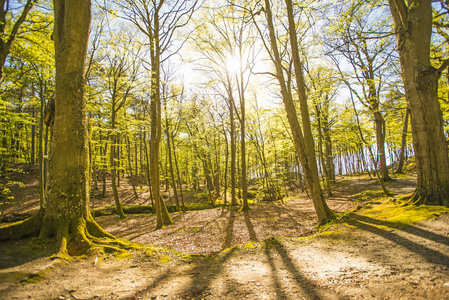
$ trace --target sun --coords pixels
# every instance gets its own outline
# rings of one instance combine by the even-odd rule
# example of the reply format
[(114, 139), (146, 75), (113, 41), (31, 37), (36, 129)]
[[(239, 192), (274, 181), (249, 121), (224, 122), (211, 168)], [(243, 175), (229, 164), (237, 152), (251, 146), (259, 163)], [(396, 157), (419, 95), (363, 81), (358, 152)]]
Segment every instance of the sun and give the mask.
[(226, 64), (226, 70), (228, 73), (233, 75), (238, 73), (239, 71), (240, 73), (242, 62), (241, 64), (241, 59), (236, 55), (229, 55), (231, 56), (227, 57), (225, 64)]

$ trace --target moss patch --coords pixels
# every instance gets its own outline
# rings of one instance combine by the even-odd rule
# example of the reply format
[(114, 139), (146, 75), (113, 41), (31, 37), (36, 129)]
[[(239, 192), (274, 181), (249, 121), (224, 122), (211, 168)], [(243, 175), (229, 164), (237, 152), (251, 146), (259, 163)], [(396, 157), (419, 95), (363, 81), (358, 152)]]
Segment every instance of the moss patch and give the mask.
[(384, 193), (382, 189), (375, 189), (371, 190), (366, 190), (359, 193), (352, 197), (357, 202), (365, 202), (380, 198), (380, 197), (384, 196)]
[[(122, 208), (124, 213), (127, 214), (152, 214), (153, 212), (153, 207), (150, 205), (134, 205), (132, 206), (123, 206)], [(101, 216), (105, 216), (117, 214), (116, 207), (117, 206), (111, 205), (110, 206), (102, 207), (103, 208), (98, 208), (92, 211), (92, 214), (96, 217)]]
[(172, 261), (172, 258), (170, 256), (166, 255), (160, 255), (159, 258), (160, 262), (159, 260), (159, 263), (167, 263)]
[(390, 202), (386, 202), (372, 208), (365, 209), (360, 212), (360, 215), (374, 219), (383, 222), (385, 226), (392, 227), (403, 227), (409, 225), (447, 213), (449, 213), (449, 208), (442, 206), (434, 206), (422, 205), (418, 206), (412, 205), (403, 205)]

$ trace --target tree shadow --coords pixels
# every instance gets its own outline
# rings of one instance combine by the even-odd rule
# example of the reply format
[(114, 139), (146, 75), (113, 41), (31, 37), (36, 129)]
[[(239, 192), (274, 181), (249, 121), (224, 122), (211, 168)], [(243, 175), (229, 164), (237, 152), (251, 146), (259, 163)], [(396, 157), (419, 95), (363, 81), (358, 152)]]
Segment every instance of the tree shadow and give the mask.
[(285, 204), (271, 203), (272, 207), (277, 211), (278, 216), (281, 220), (285, 219), (285, 215), (287, 215), (291, 222), (299, 226), (304, 225), (300, 223), (299, 223), (297, 219), (302, 217), (302, 219), (306, 219), (311, 217), (306, 213), (302, 211), (295, 211), (296, 216), (292, 215), (291, 209), (285, 207)]
[(222, 250), (223, 250), (230, 247), (231, 244), (234, 236), (234, 231), (235, 215), (235, 211), (231, 209), (230, 211), (228, 223), (225, 230), (225, 239), (223, 243)]
[(188, 272), (193, 280), (177, 294), (183, 299), (201, 299), (204, 297), (201, 297), (205, 292), (207, 288), (211, 286), (212, 281), (217, 278), (220, 273), (225, 269), (224, 265), (236, 250), (232, 249), (222, 256), (214, 257), (210, 257), (205, 260), (201, 258), (195, 261), (194, 267)]
[(16, 267), (42, 258), (49, 257), (57, 252), (59, 249), (56, 239), (52, 240), (46, 239), (32, 238), (28, 238), (17, 241), (9, 241), (0, 243), (0, 270)]
[(403, 223), (385, 221), (371, 218), (366, 216), (358, 215), (354, 215), (355, 219), (365, 223), (369, 223), (377, 225), (382, 225), (387, 226), (391, 228), (398, 228), (402, 231), (427, 239), (431, 241), (445, 245), (449, 245), (449, 237), (445, 236), (429, 231), (423, 229), (415, 226), (403, 224)]
[(249, 211), (244, 211), (244, 215), (245, 223), (247, 227), (251, 242), (252, 241), (256, 241), (258, 240), (257, 235), (254, 229), (254, 227), (251, 220)]
[[(449, 268), (449, 256), (448, 256), (437, 251), (424, 246), (392, 232), (390, 232), (375, 226), (378, 225), (394, 224), (394, 223), (378, 220), (363, 216), (355, 215), (346, 222), (349, 224), (365, 231), (370, 232), (401, 246), (419, 255), (430, 263), (437, 264)], [(424, 230), (418, 230), (416, 235), (420, 236), (426, 234), (430, 236), (422, 236), (432, 240), (436, 239), (439, 235), (431, 233)], [(416, 227), (410, 226), (414, 229), (406, 229), (409, 231), (403, 231), (413, 234)], [(442, 242), (436, 241), (437, 243), (441, 243), (448, 246), (447, 240), (445, 237)]]
[(132, 297), (126, 297), (126, 299), (140, 299), (140, 297), (147, 297), (149, 296), (147, 295), (152, 293), (153, 289), (157, 288), (159, 284), (167, 282), (170, 278), (176, 276), (176, 272), (172, 272), (172, 270), (168, 269), (153, 280), (152, 281), (148, 281), (145, 287), (134, 293)]
[[(319, 295), (316, 290), (319, 284), (312, 281), (302, 274), (295, 265), (290, 255), (283, 245), (275, 238), (264, 240), (265, 255), (267, 256), (272, 275), (274, 285), (278, 298), (283, 299), (288, 298), (281, 284), (281, 280), (283, 280), (283, 276), (278, 271), (282, 269), (286, 269), (303, 293), (302, 298), (309, 299), (326, 299), (326, 297)], [(277, 266), (275, 255), (277, 253), (281, 259)], [(325, 290), (322, 286), (321, 289)]]

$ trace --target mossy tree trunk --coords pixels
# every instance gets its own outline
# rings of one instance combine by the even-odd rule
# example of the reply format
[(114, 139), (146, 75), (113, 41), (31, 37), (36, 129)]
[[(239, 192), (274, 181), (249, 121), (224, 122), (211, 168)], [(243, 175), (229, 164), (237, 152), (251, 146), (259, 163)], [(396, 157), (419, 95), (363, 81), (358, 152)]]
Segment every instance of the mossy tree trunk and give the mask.
[(417, 0), (405, 2), (404, 0), (389, 0), (390, 9), (393, 17), (403, 79), (406, 92), (407, 104), (410, 110), (410, 120), (417, 171), (417, 187), (410, 201), (413, 203), (449, 206), (449, 163), (448, 152), (444, 132), (442, 113), (438, 98), (438, 81), (441, 74), (449, 65), (449, 59), (444, 62), (438, 69), (434, 68), (430, 61), (430, 50), (432, 30), (432, 0)]
[(84, 253), (98, 244), (107, 249), (115, 248), (107, 241), (101, 238), (107, 237), (114, 238), (110, 234), (106, 233), (93, 219), (89, 211), (90, 181), (88, 130), (88, 121), (86, 111), (86, 102), (84, 98), (84, 64), (86, 55), (91, 13), (91, 0), (54, 0), (55, 22), (54, 37), (56, 60), (56, 76), (55, 105), (49, 169), (49, 178), (45, 200), (38, 214), (29, 219), (0, 229), (0, 240), (17, 239), (26, 236), (39, 234), (41, 238), (48, 237), (56, 237), (60, 242), (60, 255)]
[(54, 37), (56, 60), (56, 80), (54, 122), (51, 146), (52, 148), (49, 167), (49, 178), (46, 196), (41, 213), (43, 217), (40, 237), (57, 237), (61, 242), (61, 253), (67, 252), (67, 243), (71, 243), (77, 251), (84, 251), (93, 245), (91, 237), (95, 236), (106, 237), (112, 237), (99, 227), (93, 219), (88, 209), (90, 190), (88, 131), (88, 122), (86, 110), (86, 102), (84, 98), (84, 64), (86, 56), (91, 14), (91, 5), (90, 0), (54, 0), (55, 22)]

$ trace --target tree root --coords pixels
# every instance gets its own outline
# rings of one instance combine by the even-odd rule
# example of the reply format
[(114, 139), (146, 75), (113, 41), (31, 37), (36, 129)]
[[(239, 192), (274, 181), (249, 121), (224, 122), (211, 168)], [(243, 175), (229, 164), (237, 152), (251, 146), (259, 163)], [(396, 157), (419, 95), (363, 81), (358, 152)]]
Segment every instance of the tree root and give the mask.
[(404, 203), (404, 205), (427, 205), (444, 206), (449, 207), (449, 195), (445, 196), (444, 193), (436, 193), (438, 192), (429, 193), (418, 188), (411, 194), (404, 197), (400, 198)]
[(16, 222), (0, 227), (0, 242), (4, 241), (13, 240), (17, 240), (28, 237), (32, 236), (36, 236), (39, 234), (41, 226), (42, 226), (43, 214), (40, 210), (37, 214), (25, 220), (20, 221)]
[(50, 258), (53, 259), (61, 259), (66, 261), (72, 259), (73, 256), (88, 255), (96, 255), (104, 253), (116, 253), (139, 248), (139, 246), (123, 240), (118, 239), (101, 228), (89, 213), (86, 221), (81, 220), (77, 221), (73, 220), (66, 222), (60, 223), (56, 225), (52, 220), (44, 220), (44, 212), (40, 210), (37, 214), (25, 220), (17, 222), (0, 227), (0, 241), (17, 240), (27, 237), (35, 236), (41, 238), (56, 238), (59, 242), (59, 249), (57, 253)]

